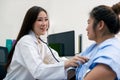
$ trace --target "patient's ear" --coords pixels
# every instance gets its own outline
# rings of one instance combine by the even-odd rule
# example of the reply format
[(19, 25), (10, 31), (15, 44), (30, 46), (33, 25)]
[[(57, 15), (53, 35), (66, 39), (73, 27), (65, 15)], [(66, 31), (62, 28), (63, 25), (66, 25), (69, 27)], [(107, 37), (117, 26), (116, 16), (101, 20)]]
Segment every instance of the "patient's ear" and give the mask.
[(97, 28), (98, 26), (98, 30), (103, 30), (105, 26), (105, 24), (103, 20), (99, 21)]

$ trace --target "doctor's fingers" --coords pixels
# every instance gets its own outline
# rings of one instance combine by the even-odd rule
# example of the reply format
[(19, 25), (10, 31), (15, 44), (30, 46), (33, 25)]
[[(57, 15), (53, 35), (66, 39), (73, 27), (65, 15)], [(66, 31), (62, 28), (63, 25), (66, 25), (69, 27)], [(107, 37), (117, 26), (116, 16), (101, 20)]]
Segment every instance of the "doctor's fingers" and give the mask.
[(78, 61), (74, 59), (70, 59), (72, 60), (69, 60), (69, 63), (70, 67), (76, 67), (80, 65), (76, 62)]
[(89, 59), (87, 57), (79, 56), (74, 56), (73, 58), (76, 62), (81, 61), (79, 62), (84, 63), (88, 61)]
[(72, 67), (76, 67), (80, 65), (79, 63), (83, 63), (82, 64), (88, 61), (88, 58), (80, 56), (74, 56), (74, 57), (66, 61), (65, 62), (65, 68)]
[(65, 69), (71, 67), (75, 67), (80, 65), (76, 63), (76, 60), (72, 59), (68, 59), (70, 60), (66, 60), (65, 63)]

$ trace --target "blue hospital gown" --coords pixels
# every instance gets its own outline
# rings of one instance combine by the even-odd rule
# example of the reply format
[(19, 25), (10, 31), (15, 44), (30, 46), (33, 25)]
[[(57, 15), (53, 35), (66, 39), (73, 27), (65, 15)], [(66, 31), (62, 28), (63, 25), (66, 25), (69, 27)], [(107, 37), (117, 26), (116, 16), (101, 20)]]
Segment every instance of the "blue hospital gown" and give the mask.
[(76, 70), (76, 80), (83, 80), (85, 75), (94, 68), (97, 64), (102, 63), (107, 65), (115, 72), (117, 76), (115, 80), (120, 80), (120, 61), (119, 63), (120, 59), (120, 40), (114, 37), (115, 38), (111, 38), (106, 40), (100, 44), (98, 45), (95, 43), (93, 44), (89, 47), (83, 52), (79, 55), (81, 56), (85, 56), (89, 58), (90, 60), (86, 63), (82, 65), (79, 66)]

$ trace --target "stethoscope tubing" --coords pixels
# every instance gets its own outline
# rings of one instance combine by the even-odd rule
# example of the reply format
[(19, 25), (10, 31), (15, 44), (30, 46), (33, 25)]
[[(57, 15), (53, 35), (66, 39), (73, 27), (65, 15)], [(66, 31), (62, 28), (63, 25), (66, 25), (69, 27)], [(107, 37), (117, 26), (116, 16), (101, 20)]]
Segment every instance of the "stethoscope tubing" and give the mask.
[(39, 37), (40, 41), (41, 41), (45, 44), (46, 44), (50, 51), (54, 59), (58, 62), (60, 62), (55, 56), (52, 51), (51, 49), (46, 42), (45, 42), (40, 38)]

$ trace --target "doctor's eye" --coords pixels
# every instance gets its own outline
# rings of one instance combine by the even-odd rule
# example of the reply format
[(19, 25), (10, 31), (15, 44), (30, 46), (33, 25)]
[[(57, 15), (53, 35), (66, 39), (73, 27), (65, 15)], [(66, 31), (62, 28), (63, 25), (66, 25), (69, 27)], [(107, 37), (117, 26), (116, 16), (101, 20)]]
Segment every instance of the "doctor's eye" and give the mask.
[(48, 18), (46, 18), (45, 21), (48, 21)]
[(42, 19), (37, 19), (37, 21), (42, 21)]

